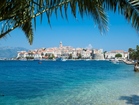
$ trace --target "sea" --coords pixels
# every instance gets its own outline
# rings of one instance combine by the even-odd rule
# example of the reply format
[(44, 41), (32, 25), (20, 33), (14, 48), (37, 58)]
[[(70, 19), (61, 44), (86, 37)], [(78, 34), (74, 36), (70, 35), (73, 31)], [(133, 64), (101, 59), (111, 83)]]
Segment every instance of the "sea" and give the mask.
[(126, 65), (125, 63), (121, 62), (117, 64), (113, 64), (112, 62), (108, 61), (64, 61), (66, 62), (58, 61), (42, 61), (39, 64), (38, 61), (0, 61), (0, 105), (139, 105), (139, 73), (134, 71), (133, 65)]

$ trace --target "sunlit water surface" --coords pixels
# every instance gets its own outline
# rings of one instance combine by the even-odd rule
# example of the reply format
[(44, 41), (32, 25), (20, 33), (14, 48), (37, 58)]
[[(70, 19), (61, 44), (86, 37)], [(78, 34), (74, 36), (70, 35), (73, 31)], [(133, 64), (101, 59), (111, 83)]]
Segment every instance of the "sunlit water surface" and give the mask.
[(139, 73), (135, 73), (133, 70), (133, 65), (127, 65), (123, 63), (115, 64), (108, 61), (68, 61), (64, 62), (52, 61), (44, 61), (40, 64), (36, 61), (0, 61), (0, 105), (125, 105), (129, 104), (138, 105), (139, 102), (137, 102), (139, 93)]

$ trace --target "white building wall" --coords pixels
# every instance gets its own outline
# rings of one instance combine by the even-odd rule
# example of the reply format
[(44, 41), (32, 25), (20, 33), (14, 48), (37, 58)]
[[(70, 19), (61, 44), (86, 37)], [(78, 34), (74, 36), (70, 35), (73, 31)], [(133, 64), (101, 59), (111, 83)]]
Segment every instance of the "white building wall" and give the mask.
[(117, 52), (113, 53), (115, 52), (106, 52), (105, 54), (105, 58), (112, 59), (110, 58), (115, 58), (116, 53), (117, 54), (121, 54), (122, 55), (121, 59), (122, 58), (124, 59), (128, 57), (128, 53), (126, 53), (122, 52), (124, 53), (120, 52), (119, 53)]

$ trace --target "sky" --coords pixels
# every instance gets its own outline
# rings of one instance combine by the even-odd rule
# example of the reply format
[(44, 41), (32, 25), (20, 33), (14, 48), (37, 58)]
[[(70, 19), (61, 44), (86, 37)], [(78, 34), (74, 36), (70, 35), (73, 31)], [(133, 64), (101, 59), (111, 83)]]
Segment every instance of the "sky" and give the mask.
[(109, 26), (109, 31), (105, 34), (101, 35), (99, 29), (98, 31), (97, 25), (94, 24), (93, 19), (89, 17), (84, 17), (86, 18), (82, 19), (79, 17), (75, 18), (70, 14), (68, 14), (68, 22), (66, 19), (62, 19), (60, 16), (56, 19), (55, 15), (51, 17), (51, 28), (47, 21), (46, 17), (43, 14), (43, 20), (41, 24), (39, 16), (37, 19), (37, 26), (35, 31), (34, 29), (34, 40), (32, 45), (29, 44), (27, 39), (22, 30), (18, 28), (10, 33), (6, 38), (0, 39), (0, 47), (6, 46), (13, 47), (23, 47), (29, 49), (43, 48), (43, 47), (47, 48), (54, 47), (58, 47), (61, 40), (64, 46), (71, 46), (76, 48), (78, 47), (82, 48), (86, 48), (91, 47), (97, 49), (103, 49), (104, 51), (119, 50), (123, 50), (128, 51), (128, 48), (135, 48), (137, 44), (138, 46), (139, 44), (139, 35), (131, 25), (124, 18), (124, 17), (116, 13), (115, 14), (112, 12), (108, 12), (109, 19), (109, 23), (108, 28)]

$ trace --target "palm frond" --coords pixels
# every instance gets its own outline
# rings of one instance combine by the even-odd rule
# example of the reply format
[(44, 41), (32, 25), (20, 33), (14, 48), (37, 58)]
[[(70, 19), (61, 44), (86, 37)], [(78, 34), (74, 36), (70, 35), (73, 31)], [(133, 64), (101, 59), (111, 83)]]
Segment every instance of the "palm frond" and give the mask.
[(123, 15), (128, 22), (131, 23), (132, 27), (134, 27), (137, 32), (139, 32), (139, 0), (122, 0), (122, 2), (119, 0), (117, 0), (117, 4), (119, 11), (119, 13)]
[(127, 4), (123, 6), (124, 8), (123, 13), (125, 14), (123, 14), (126, 19), (127, 19), (129, 23), (131, 23), (134, 28), (135, 28), (138, 33), (139, 31), (139, 0), (128, 0), (128, 2), (125, 0), (124, 1), (125, 4)]
[[(108, 29), (108, 20), (107, 15), (105, 11), (108, 10), (112, 10), (113, 12), (117, 11), (125, 17), (129, 23), (131, 23), (134, 28), (138, 31), (139, 31), (139, 0), (2, 0), (2, 2), (0, 2), (0, 24), (4, 24), (3, 25), (1, 29), (0, 38), (2, 38), (6, 36), (7, 34), (8, 33), (15, 29), (19, 27), (21, 27), (24, 32), (29, 40), (30, 43), (32, 43), (33, 38), (32, 23), (30, 22), (33, 22), (32, 19), (34, 19), (34, 26), (35, 28), (36, 26), (36, 17), (39, 16), (40, 16), (40, 20), (42, 21), (43, 13), (47, 13), (46, 14), (48, 21), (49, 25), (50, 23), (50, 19), (53, 12), (56, 16), (60, 13), (60, 15), (63, 19), (65, 16), (67, 20), (68, 18), (68, 10), (71, 9), (72, 14), (76, 19), (76, 17), (78, 14), (78, 12), (83, 19), (85, 15), (86, 16), (91, 16), (94, 22), (97, 24), (100, 31), (105, 33)], [(28, 29), (25, 28), (26, 25), (29, 25)]]
[(102, 3), (100, 1), (96, 0), (81, 0), (83, 1), (79, 0), (78, 3), (78, 9), (80, 14), (83, 19), (84, 15), (89, 16), (91, 16), (93, 20), (96, 24), (97, 26), (98, 24), (98, 27), (101, 33), (106, 33), (104, 32), (108, 31), (108, 21), (107, 14), (105, 12), (104, 8), (102, 7)]
[(33, 33), (32, 22), (30, 20), (21, 25), (21, 28), (25, 34), (30, 44), (34, 43), (33, 42)]
[[(33, 38), (31, 38), (32, 36), (29, 37), (29, 35), (33, 35), (31, 31), (32, 31), (32, 25), (31, 25), (27, 28), (30, 28), (27, 30), (26, 28), (26, 31), (23, 27), (25, 25), (28, 23), (29, 26), (29, 22), (30, 20), (30, 24), (32, 24), (31, 21), (32, 18), (31, 17), (32, 13), (31, 15), (32, 11), (31, 13), (33, 7), (29, 7), (30, 2), (29, 2), (25, 0), (22, 1), (22, 2), (14, 0), (13, 1), (13, 2), (9, 0), (9, 2), (8, 1), (8, 0), (7, 0), (6, 4), (7, 2), (6, 6), (1, 9), (0, 14), (0, 20), (3, 25), (1, 28), (0, 38), (6, 37), (7, 34), (13, 30), (17, 28), (22, 26), (23, 29), (24, 32), (25, 30), (25, 34), (28, 35), (27, 37), (31, 45), (32, 41)], [(5, 11), (7, 12), (4, 12)]]
[(123, 15), (128, 22), (131, 23), (131, 24), (135, 29), (138, 33), (139, 31), (139, 0), (101, 0), (103, 3), (104, 8), (108, 10), (117, 11), (118, 11), (118, 13)]
[[(76, 19), (77, 13), (81, 13), (80, 14), (82, 18), (86, 15), (87, 16), (91, 16), (92, 18), (98, 26), (98, 27), (101, 33), (102, 32), (106, 32), (108, 29), (108, 19), (104, 9), (103, 10), (102, 3), (98, 0), (48, 0), (47, 3), (47, 5), (45, 9), (41, 11), (34, 15), (34, 17), (38, 16), (44, 12), (46, 12), (48, 20), (48, 23), (50, 23), (50, 21), (51, 13), (55, 13), (56, 17), (57, 16), (57, 12), (60, 12), (62, 18), (66, 17), (66, 19), (68, 18), (67, 13), (68, 15), (68, 11), (67, 11), (69, 7), (70, 7), (72, 14)], [(65, 13), (63, 17), (63, 12)]]

